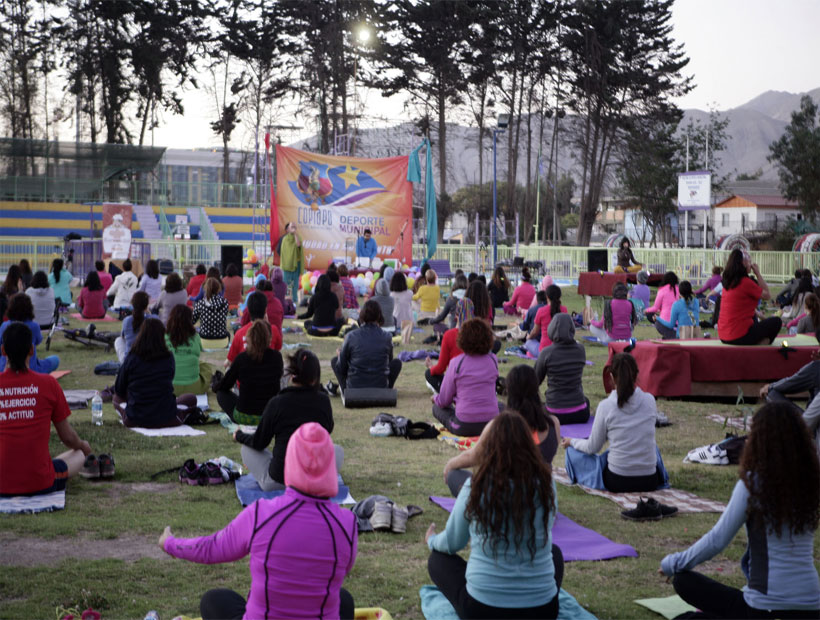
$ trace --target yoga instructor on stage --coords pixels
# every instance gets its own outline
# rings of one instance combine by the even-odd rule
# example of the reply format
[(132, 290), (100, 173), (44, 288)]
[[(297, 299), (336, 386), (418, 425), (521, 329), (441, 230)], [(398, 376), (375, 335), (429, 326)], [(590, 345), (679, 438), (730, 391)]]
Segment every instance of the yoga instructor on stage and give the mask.
[(362, 262), (362, 259), (366, 259), (368, 266), (372, 265), (373, 258), (376, 258), (377, 252), (377, 245), (376, 240), (372, 238), (372, 233), (370, 229), (366, 228), (363, 233), (363, 235), (358, 238), (356, 246), (356, 253), (360, 263)]

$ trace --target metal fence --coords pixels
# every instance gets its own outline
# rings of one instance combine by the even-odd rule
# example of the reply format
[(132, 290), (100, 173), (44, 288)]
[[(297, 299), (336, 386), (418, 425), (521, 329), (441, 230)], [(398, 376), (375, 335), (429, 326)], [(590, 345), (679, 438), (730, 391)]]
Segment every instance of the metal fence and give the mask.
[[(707, 279), (715, 265), (724, 265), (729, 252), (712, 249), (683, 249), (635, 248), (636, 257), (652, 272), (675, 271), (681, 279), (689, 279), (697, 282)], [(498, 246), (498, 260), (511, 264), (516, 255), (527, 261), (541, 261), (543, 272), (557, 278), (575, 280), (581, 272), (587, 271), (588, 247), (536, 246), (521, 246), (517, 255), (513, 246)], [(201, 263), (211, 265), (220, 260), (223, 243), (217, 240), (185, 241), (165, 239), (161, 240), (139, 240), (142, 258), (171, 259), (179, 271)], [(65, 244), (62, 238), (42, 239), (0, 237), (0, 274), (5, 274), (11, 264), (17, 264), (21, 258), (27, 258), (34, 269), (48, 270), (53, 259), (64, 256)], [(806, 268), (816, 271), (818, 267), (818, 253), (757, 251), (752, 253), (752, 258), (759, 266), (764, 277), (770, 282), (786, 282), (792, 278), (795, 269)], [(439, 244), (434, 258), (448, 260), (451, 268), (488, 274), (492, 271), (492, 247), (486, 246)], [(228, 245), (241, 245), (244, 251), (252, 247), (260, 257), (264, 257), (271, 253), (266, 243), (233, 242)], [(413, 244), (413, 257), (419, 261), (426, 256), (427, 247), (422, 244)], [(609, 266), (615, 266), (616, 248), (607, 249)], [(93, 243), (87, 241), (73, 243)]]

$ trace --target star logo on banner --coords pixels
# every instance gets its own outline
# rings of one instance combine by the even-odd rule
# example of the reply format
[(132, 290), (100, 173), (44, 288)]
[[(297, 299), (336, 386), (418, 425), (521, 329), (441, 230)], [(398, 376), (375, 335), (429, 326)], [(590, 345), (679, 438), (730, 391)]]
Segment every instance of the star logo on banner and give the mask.
[(350, 165), (346, 165), (346, 170), (338, 175), (340, 179), (344, 180), (345, 184), (345, 189), (348, 189), (352, 185), (359, 185), (358, 179), (358, 175), (360, 170), (352, 168)]

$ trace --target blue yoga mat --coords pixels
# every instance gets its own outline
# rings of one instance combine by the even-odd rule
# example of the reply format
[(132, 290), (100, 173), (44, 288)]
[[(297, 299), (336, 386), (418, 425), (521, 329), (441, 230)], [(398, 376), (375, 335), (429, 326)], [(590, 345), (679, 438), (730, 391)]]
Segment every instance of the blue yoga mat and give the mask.
[[(631, 545), (616, 543), (597, 532), (582, 526), (558, 512), (552, 530), (553, 543), (561, 549), (565, 562), (576, 561), (591, 561), (611, 559), (618, 557), (638, 557), (638, 553)], [(449, 512), (451, 512), (455, 502), (454, 498), (430, 496), (430, 501)]]
[[(284, 494), (285, 490), (265, 491), (262, 490), (255, 479), (252, 474), (246, 474), (237, 479), (235, 484), (237, 497), (244, 508), (259, 499), (273, 499)], [(340, 504), (355, 503), (350, 495), (349, 488), (343, 484), (341, 476), (339, 476), (339, 491), (336, 497), (330, 499), (335, 503)]]

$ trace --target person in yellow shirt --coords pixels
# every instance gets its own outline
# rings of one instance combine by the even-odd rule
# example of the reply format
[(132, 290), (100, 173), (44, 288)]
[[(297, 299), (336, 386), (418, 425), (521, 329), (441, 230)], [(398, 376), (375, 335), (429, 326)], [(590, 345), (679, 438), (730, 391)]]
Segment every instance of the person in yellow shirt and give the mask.
[(434, 318), (438, 312), (440, 296), (440, 289), (437, 283), (437, 276), (434, 270), (428, 269), (425, 275), (426, 284), (420, 287), (413, 297), (413, 301), (419, 301), (419, 312), (418, 319), (430, 318)]

